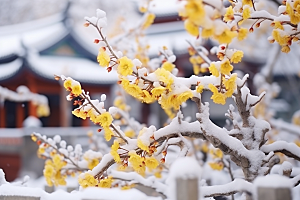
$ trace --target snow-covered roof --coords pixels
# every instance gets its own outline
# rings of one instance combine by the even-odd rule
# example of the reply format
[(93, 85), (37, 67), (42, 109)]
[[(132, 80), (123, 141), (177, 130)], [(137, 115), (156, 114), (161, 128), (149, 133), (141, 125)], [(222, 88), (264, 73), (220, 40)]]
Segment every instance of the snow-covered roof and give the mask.
[(0, 67), (0, 80), (8, 79), (9, 78), (15, 74), (21, 69), (23, 62), (21, 58), (19, 58), (9, 63), (1, 64)]
[(174, 16), (178, 16), (178, 9), (180, 5), (180, 2), (177, 0), (163, 0), (165, 1), (159, 0), (153, 0), (151, 3), (152, 6), (149, 8), (149, 11), (154, 13), (158, 18), (165, 17)]
[(61, 15), (56, 15), (54, 16), (34, 21), (21, 24), (12, 25), (0, 27), (0, 58), (7, 56), (14, 53), (20, 55), (24, 54), (24, 47), (28, 48), (32, 48), (37, 50), (41, 50), (46, 47), (56, 42), (67, 34), (68, 32), (67, 28), (63, 25), (62, 19), (63, 19)]
[(112, 84), (117, 82), (118, 76), (116, 72), (112, 71), (108, 73), (106, 69), (100, 66), (95, 62), (82, 58), (69, 57), (53, 56), (40, 56), (36, 54), (29, 54), (28, 60), (30, 67), (33, 71), (41, 76), (49, 79), (53, 79), (54, 75), (62, 75), (69, 76), (78, 81), (87, 83), (104, 84)]

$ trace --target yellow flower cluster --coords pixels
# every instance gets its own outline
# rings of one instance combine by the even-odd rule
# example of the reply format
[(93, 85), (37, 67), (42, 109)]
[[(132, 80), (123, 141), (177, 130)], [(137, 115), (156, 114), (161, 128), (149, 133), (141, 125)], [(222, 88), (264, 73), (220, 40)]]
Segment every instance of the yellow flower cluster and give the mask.
[(166, 88), (171, 91), (171, 85), (173, 84), (174, 80), (172, 77), (171, 73), (163, 68), (159, 68), (154, 72), (157, 77), (159, 81), (163, 82)]
[(240, 28), (238, 31), (238, 36), (237, 37), (239, 41), (240, 39), (240, 41), (245, 39), (246, 38), (248, 33), (248, 29), (244, 28)]
[(91, 110), (85, 111), (81, 109), (76, 109), (71, 113), (74, 115), (85, 120), (88, 116), (93, 123), (101, 125), (103, 127), (105, 134), (105, 138), (108, 142), (110, 140), (112, 135), (113, 135), (113, 131), (109, 128), (112, 123), (113, 119), (110, 113), (109, 112), (105, 112), (99, 115), (100, 114), (95, 113), (93, 108), (89, 109)]
[(101, 179), (98, 185), (99, 187), (106, 188), (111, 188), (113, 180), (111, 176), (106, 177), (108, 178)]
[(291, 6), (290, 2), (287, 2), (286, 5), (286, 12), (290, 17), (291, 23), (297, 25), (299, 22), (300, 24), (300, 0), (295, 0), (292, 4)]
[(205, 18), (205, 11), (204, 6), (202, 0), (188, 0), (185, 6), (185, 9), (178, 14), (184, 18), (188, 18), (189, 21), (197, 26), (201, 25)]
[(199, 56), (197, 56), (193, 55), (195, 56), (191, 56), (189, 60), (192, 63), (193, 67), (194, 74), (197, 75), (201, 72), (202, 73), (206, 72), (206, 70), (207, 68), (200, 67), (202, 66), (200, 65), (204, 63), (204, 60)]
[(37, 108), (37, 116), (40, 117), (46, 117), (50, 115), (50, 110), (48, 105), (42, 104), (40, 105), (38, 105)]
[(79, 96), (82, 92), (80, 83), (70, 78), (67, 78), (64, 82), (64, 86), (66, 90), (71, 92), (74, 96)]
[(144, 29), (144, 30), (148, 28), (154, 21), (155, 17), (156, 17), (155, 14), (151, 13), (148, 13), (146, 17), (146, 19), (142, 25), (142, 29)]
[(251, 12), (249, 6), (248, 6), (244, 8), (243, 11), (242, 15), (243, 19), (244, 20), (249, 19), (251, 15)]
[(212, 99), (214, 103), (219, 104), (225, 105), (226, 101), (226, 97), (223, 93), (219, 92), (217, 88), (213, 84), (209, 84), (209, 89), (213, 92), (213, 96), (212, 94), (211, 99)]
[(91, 159), (89, 160), (88, 161), (88, 167), (90, 170), (97, 166), (99, 163), (99, 159)]
[(121, 98), (116, 98), (114, 101), (114, 106), (122, 110), (126, 111), (127, 107), (127, 106), (123, 99)]
[(225, 22), (232, 21), (234, 18), (234, 12), (232, 6), (229, 6), (226, 10), (226, 12), (224, 16), (224, 20)]
[(110, 57), (108, 53), (102, 48), (100, 48), (97, 58), (97, 60), (100, 66), (104, 67), (108, 67), (110, 62)]
[(225, 77), (223, 80), (226, 90), (225, 96), (227, 97), (231, 97), (236, 88), (236, 82), (237, 74), (232, 74), (230, 78), (229, 79), (225, 79)]
[(217, 149), (210, 149), (209, 153), (211, 154), (214, 159), (217, 158), (222, 158), (223, 157), (223, 153), (220, 149), (216, 148)]
[(95, 187), (98, 183), (98, 181), (93, 177), (95, 176), (93, 176), (87, 172), (86, 174), (85, 172), (83, 179), (82, 176), (79, 176), (78, 180), (78, 184), (79, 183), (81, 187), (85, 188), (90, 187)]
[(116, 163), (120, 163), (121, 161), (120, 157), (117, 151), (118, 150), (120, 146), (118, 141), (116, 139), (111, 147), (111, 151), (110, 152), (114, 159)]
[(282, 47), (281, 51), (287, 53), (290, 51), (290, 47), (289, 46), (291, 45), (292, 41), (292, 37), (288, 36), (285, 32), (279, 29), (275, 29), (272, 31), (272, 35), (275, 41)]
[(225, 167), (224, 166), (223, 162), (210, 162), (209, 164), (212, 169), (220, 171), (221, 170)]
[(157, 168), (159, 164), (159, 163), (156, 158), (152, 157), (142, 157), (136, 154), (136, 152), (129, 152), (128, 155), (129, 155), (129, 159), (128, 160), (131, 164), (134, 170), (138, 173), (143, 176), (145, 175), (146, 167), (151, 171)]
[(241, 51), (236, 51), (236, 53), (235, 51), (230, 59), (230, 62), (234, 63), (238, 63), (241, 62), (243, 56), (243, 52)]
[(209, 89), (213, 92), (213, 96), (212, 94), (211, 98), (215, 104), (220, 104), (224, 105), (226, 102), (226, 98), (231, 97), (236, 88), (236, 82), (237, 74), (232, 74), (229, 79), (225, 79), (223, 76), (223, 81), (226, 90), (224, 94), (221, 90), (220, 92), (217, 87), (212, 84), (209, 84)]
[(161, 105), (163, 109), (169, 109), (174, 108), (175, 110), (179, 110), (180, 106), (181, 105), (189, 99), (193, 97), (193, 93), (190, 90), (177, 94), (170, 93), (167, 95), (162, 96), (159, 102)]
[(151, 95), (147, 90), (142, 90), (138, 85), (130, 83), (129, 80), (123, 78), (121, 84), (125, 91), (132, 96), (141, 101), (147, 103), (151, 103), (155, 101), (155, 96)]
[(52, 157), (52, 161), (51, 159), (48, 159), (45, 163), (43, 174), (46, 179), (47, 184), (50, 186), (56, 185), (54, 186), (62, 185), (66, 185), (66, 181), (65, 180), (67, 176), (61, 174), (61, 169), (67, 164), (66, 161), (63, 160), (63, 157), (57, 154), (56, 154)]
[(162, 68), (170, 72), (175, 68), (175, 65), (167, 61), (163, 63)]

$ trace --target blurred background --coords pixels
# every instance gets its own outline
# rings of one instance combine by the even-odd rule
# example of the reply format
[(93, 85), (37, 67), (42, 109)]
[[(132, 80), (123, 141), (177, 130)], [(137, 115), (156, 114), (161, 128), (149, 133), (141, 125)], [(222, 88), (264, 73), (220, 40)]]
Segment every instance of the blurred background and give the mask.
[[(54, 74), (69, 76), (80, 82), (85, 90), (90, 92), (91, 98), (100, 98), (101, 94), (107, 94), (106, 107), (111, 106), (118, 89), (117, 83), (117, 74), (113, 72), (109, 73), (96, 62), (99, 47), (93, 43), (98, 33), (91, 27), (87, 28), (83, 26), (85, 16), (94, 16), (97, 8), (107, 11), (108, 24), (107, 37), (112, 38), (123, 32), (123, 26), (134, 27), (136, 21), (142, 17), (139, 8), (140, 1), (104, 0), (0, 0), (0, 166), (4, 169), (8, 181), (12, 181), (16, 178), (28, 174), (34, 177), (42, 176), (43, 161), (36, 156), (37, 145), (29, 139), (32, 132), (37, 132), (50, 137), (58, 134), (70, 144), (81, 143), (84, 147), (88, 146), (87, 132), (92, 131), (96, 134), (98, 127), (86, 120), (81, 120), (70, 114), (75, 107), (66, 100), (67, 93), (60, 83), (54, 79)], [(247, 72), (250, 76), (249, 86), (255, 94), (257, 92), (252, 78), (265, 66), (271, 55), (273, 62), (272, 70), (268, 75), (268, 81), (277, 82), (281, 89), (279, 95), (268, 106), (274, 110), (274, 117), (289, 121), (295, 111), (299, 109), (299, 76), (300, 68), (299, 57), (300, 51), (298, 46), (293, 45), (290, 54), (282, 54), (277, 44), (269, 44), (267, 38), (271, 31), (270, 24), (264, 22), (259, 29), (255, 30), (244, 42), (233, 43), (231, 47), (243, 50), (245, 56), (242, 62), (234, 67), (241, 76)], [(146, 41), (150, 44), (149, 54), (150, 58), (158, 57), (159, 47), (166, 46), (173, 51), (177, 58), (175, 63), (181, 76), (190, 77), (193, 73), (193, 66), (189, 61), (188, 46), (186, 39), (193, 40), (184, 29), (183, 23), (178, 15), (178, 0), (153, 0), (150, 11), (157, 15), (154, 23), (146, 32)], [(131, 115), (136, 118), (139, 122), (160, 127), (164, 124), (167, 118), (157, 103), (149, 105), (136, 102), (131, 97), (127, 97), (127, 102), (131, 107)], [(210, 118), (221, 127), (225, 124), (225, 114), (232, 99), (227, 102), (226, 106), (216, 105), (211, 102), (209, 92), (204, 92), (202, 99), (211, 103)], [(38, 94), (46, 97), (49, 110), (38, 105), (35, 101), (25, 101), (8, 98), (8, 90), (13, 91), (20, 95)], [(260, 2), (258, 8), (268, 9), (269, 12), (276, 14), (278, 2), (266, 0)], [(183, 111), (185, 115), (195, 119), (195, 104), (188, 102)], [(208, 40), (202, 42), (208, 49), (217, 44), (213, 41)], [(31, 91), (19, 89), (21, 85), (25, 86)], [(49, 116), (43, 115), (48, 112)]]

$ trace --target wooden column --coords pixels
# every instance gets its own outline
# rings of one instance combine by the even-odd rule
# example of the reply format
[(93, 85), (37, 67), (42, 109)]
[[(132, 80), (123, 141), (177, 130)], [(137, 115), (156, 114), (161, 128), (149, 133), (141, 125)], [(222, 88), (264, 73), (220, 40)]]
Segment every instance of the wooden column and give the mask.
[(6, 126), (6, 117), (5, 114), (6, 116), (5, 106), (4, 108), (4, 103), (0, 103), (0, 128), (5, 128)]
[(17, 103), (16, 110), (16, 126), (17, 128), (21, 128), (23, 127), (24, 115), (24, 106), (21, 106), (25, 104), (21, 103)]
[[(29, 90), (33, 93), (38, 93), (35, 80), (33, 76), (28, 76), (28, 86)], [(36, 105), (35, 105), (31, 102), (29, 102), (29, 116), (32, 116), (37, 117), (37, 109)]]

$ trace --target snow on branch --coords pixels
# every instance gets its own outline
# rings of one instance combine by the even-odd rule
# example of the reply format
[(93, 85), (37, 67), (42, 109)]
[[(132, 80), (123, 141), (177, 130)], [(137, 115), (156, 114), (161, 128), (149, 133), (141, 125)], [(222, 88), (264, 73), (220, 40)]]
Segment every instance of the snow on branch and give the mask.
[(268, 153), (272, 151), (276, 153), (277, 152), (283, 153), (284, 154), (289, 157), (293, 158), (299, 161), (300, 161), (300, 147), (299, 147), (294, 143), (289, 143), (285, 141), (275, 141), (275, 142), (271, 144), (265, 145), (262, 146), (261, 149), (263, 152)]
[(235, 180), (229, 183), (223, 185), (207, 186), (202, 186), (201, 189), (201, 195), (205, 197), (222, 196), (228, 196), (242, 191), (245, 192), (252, 193), (253, 188), (253, 184), (249, 182), (242, 179), (235, 179)]

